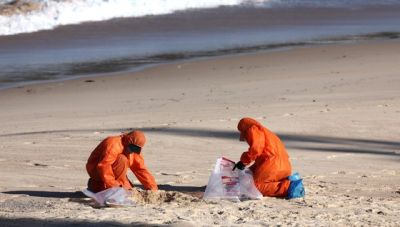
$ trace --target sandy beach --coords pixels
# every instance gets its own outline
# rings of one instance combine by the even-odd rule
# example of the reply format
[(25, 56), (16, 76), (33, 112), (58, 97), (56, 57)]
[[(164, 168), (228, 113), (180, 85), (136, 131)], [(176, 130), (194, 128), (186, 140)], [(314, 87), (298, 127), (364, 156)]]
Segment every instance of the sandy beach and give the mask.
[[(389, 40), (307, 47), (267, 52), (244, 54), (178, 62), (149, 68), (139, 72), (110, 76), (101, 76), (0, 90), (0, 226), (68, 226), (72, 224), (79, 226), (130, 226), (134, 225), (217, 226), (399, 226), (400, 194), (400, 40)], [(255, 118), (280, 136), (287, 147), (294, 170), (303, 175), (306, 192), (305, 199), (286, 200), (274, 198), (234, 203), (228, 201), (208, 202), (199, 199), (217, 159), (222, 156), (237, 160), (248, 145), (239, 141), (236, 127), (239, 119), (246, 116)], [(85, 188), (88, 177), (84, 167), (90, 153), (101, 140), (110, 135), (116, 135), (137, 128), (145, 132), (148, 142), (143, 151), (147, 165), (160, 187), (160, 200), (127, 208), (97, 208), (79, 192)], [(130, 179), (139, 184), (135, 177), (130, 174)], [(168, 202), (162, 199), (169, 194)]]

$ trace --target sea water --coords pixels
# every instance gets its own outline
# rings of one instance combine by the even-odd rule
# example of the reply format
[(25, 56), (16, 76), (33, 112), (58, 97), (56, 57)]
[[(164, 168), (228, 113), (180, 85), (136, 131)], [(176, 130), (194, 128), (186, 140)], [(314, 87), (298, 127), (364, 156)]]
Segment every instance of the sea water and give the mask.
[(35, 82), (70, 78), (101, 73), (111, 73), (134, 69), (145, 65), (195, 57), (237, 53), (279, 47), (287, 47), (357, 39), (362, 35), (384, 32), (381, 37), (396, 37), (400, 29), (400, 0), (263, 0), (208, 0), (204, 1), (186, 0), (24, 0), (18, 1), (0, 0), (0, 88)]

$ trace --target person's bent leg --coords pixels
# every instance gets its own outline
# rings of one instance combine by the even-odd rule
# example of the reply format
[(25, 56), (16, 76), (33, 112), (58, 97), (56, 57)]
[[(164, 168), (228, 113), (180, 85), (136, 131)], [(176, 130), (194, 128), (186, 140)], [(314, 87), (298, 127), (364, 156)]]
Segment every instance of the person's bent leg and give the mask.
[(129, 167), (129, 163), (128, 159), (125, 155), (121, 154), (120, 154), (112, 165), (113, 172), (116, 179), (123, 187), (128, 189), (132, 188), (132, 187), (127, 177), (127, 171)]
[(95, 179), (93, 178), (89, 178), (87, 185), (88, 186), (88, 190), (92, 192), (99, 192), (106, 189), (106, 187), (104, 183), (100, 180)]
[[(126, 182), (129, 182), (126, 175), (128, 167), (129, 167), (128, 160), (126, 156), (122, 154), (120, 154), (112, 165), (112, 167), (113, 173), (117, 181), (122, 185), (127, 188), (131, 188), (131, 186), (125, 186)], [(99, 177), (97, 172), (97, 176), (94, 177), (89, 179), (88, 184), (88, 189), (93, 192), (99, 192), (104, 190), (107, 189), (106, 185), (105, 185), (100, 176)]]
[(128, 167), (128, 160), (126, 156), (122, 154), (119, 154), (116, 160), (112, 165), (112, 169), (116, 180), (120, 179), (121, 177), (126, 176), (126, 174)]
[(287, 192), (290, 184), (290, 181), (286, 179), (276, 182), (255, 182), (255, 185), (259, 191), (260, 191), (263, 196), (278, 197), (285, 197), (287, 196)]

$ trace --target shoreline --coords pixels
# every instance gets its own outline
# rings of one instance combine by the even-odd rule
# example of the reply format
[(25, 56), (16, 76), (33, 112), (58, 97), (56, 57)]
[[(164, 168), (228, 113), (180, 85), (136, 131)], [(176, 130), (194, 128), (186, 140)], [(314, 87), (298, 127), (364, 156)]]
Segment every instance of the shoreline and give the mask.
[[(98, 73), (120, 72), (130, 70), (132, 66), (141, 65), (145, 63), (157, 63), (195, 57), (233, 54), (240, 52), (256, 51), (260, 49), (284, 45), (291, 46), (308, 45), (310, 41), (323, 42), (319, 40), (323, 38), (335, 42), (335, 37), (382, 32), (388, 32), (387, 37), (398, 36), (400, 26), (397, 22), (400, 18), (398, 13), (400, 5), (373, 4), (359, 2), (359, 7), (351, 7), (347, 4), (341, 5), (342, 8), (328, 7), (329, 8), (299, 7), (278, 7), (267, 8), (259, 7), (222, 7), (209, 9), (181, 11), (172, 14), (134, 18), (119, 18), (107, 21), (90, 22), (74, 25), (61, 26), (51, 30), (42, 31), (11, 36), (0, 36), (0, 81), (13, 83), (30, 80), (47, 80)], [(1, 87), (7, 83), (1, 83)]]
[[(379, 32), (372, 33), (332, 37), (301, 42), (283, 43), (259, 45), (239, 47), (228, 49), (220, 49), (208, 51), (184, 52), (154, 55), (143, 58), (133, 58), (109, 59), (105, 61), (85, 62), (81, 62), (73, 64), (58, 64), (53, 67), (60, 67), (67, 66), (72, 68), (76, 72), (67, 73), (71, 76), (63, 76), (63, 78), (58, 78), (46, 80), (41, 80), (37, 81), (36, 79), (28, 81), (14, 82), (13, 84), (0, 86), (0, 91), (8, 89), (21, 87), (38, 84), (59, 82), (85, 78), (95, 78), (99, 76), (112, 76), (130, 73), (138, 72), (149, 68), (167, 64), (177, 64), (180, 62), (195, 61), (199, 60), (233, 56), (257, 53), (265, 53), (285, 50), (297, 48), (307, 48), (315, 46), (334, 45), (340, 45), (352, 43), (391, 41), (400, 39), (400, 32)], [(49, 66), (41, 70), (30, 72), (26, 72), (28, 75), (34, 73), (42, 77), (53, 76), (51, 75), (46, 75), (45, 71), (57, 71)]]

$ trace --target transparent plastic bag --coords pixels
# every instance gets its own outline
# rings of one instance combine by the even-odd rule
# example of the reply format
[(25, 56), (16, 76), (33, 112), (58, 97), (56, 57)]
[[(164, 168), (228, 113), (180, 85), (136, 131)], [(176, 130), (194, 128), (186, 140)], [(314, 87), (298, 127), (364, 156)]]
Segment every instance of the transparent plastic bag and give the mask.
[(251, 170), (250, 169), (246, 169), (242, 171), (239, 170), (240, 193), (240, 199), (243, 200), (247, 199), (252, 200), (262, 199), (264, 197), (256, 187), (254, 183), (253, 174)]
[(114, 187), (95, 193), (92, 192), (85, 188), (82, 192), (87, 196), (94, 199), (100, 206), (119, 207), (130, 206), (134, 206), (135, 202), (133, 201), (132, 196), (130, 191), (121, 187)]
[(222, 158), (217, 159), (215, 167), (209, 179), (203, 198), (206, 199), (223, 199), (238, 202), (240, 193), (239, 176), (238, 172), (231, 171), (235, 163), (227, 158)]
[(210, 177), (204, 194), (203, 199), (208, 200), (229, 200), (234, 202), (238, 202), (242, 199), (261, 199), (262, 197), (261, 193), (257, 189), (254, 184), (253, 177), (251, 171), (248, 169), (242, 171), (238, 170), (236, 171), (232, 171), (235, 164), (234, 162), (226, 158), (222, 157), (222, 158), (217, 159), (215, 167)]

